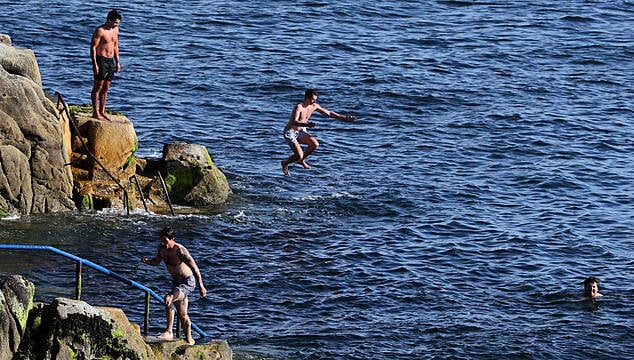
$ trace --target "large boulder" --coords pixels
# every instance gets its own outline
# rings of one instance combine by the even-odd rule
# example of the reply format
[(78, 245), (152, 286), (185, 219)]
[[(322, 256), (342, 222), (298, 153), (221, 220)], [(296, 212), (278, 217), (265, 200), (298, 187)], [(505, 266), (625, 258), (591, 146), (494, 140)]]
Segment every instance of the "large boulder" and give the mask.
[(225, 176), (215, 165), (205, 146), (180, 142), (164, 144), (163, 157), (165, 180), (171, 200), (175, 203), (182, 205), (199, 206), (217, 205), (225, 202), (232, 192)]
[(28, 158), (20, 150), (13, 146), (7, 145), (0, 145), (0, 164), (3, 164), (0, 168), (0, 194), (4, 194), (0, 198), (0, 209), (20, 209), (24, 212), (32, 207), (33, 197), (33, 192), (31, 178), (31, 171)]
[(120, 180), (126, 180), (135, 173), (134, 156), (138, 146), (138, 139), (133, 126), (129, 119), (123, 115), (108, 115), (113, 121), (105, 121), (93, 118), (84, 114), (77, 114), (75, 118), (79, 132), (86, 145), (87, 149), (84, 148), (84, 144), (78, 144), (75, 140), (75, 152), (84, 154), (86, 150), (90, 152), (89, 170), (90, 178), (97, 181), (110, 180), (110, 175)]
[[(6, 161), (13, 162), (15, 168), (21, 171), (20, 176), (9, 175), (6, 169), (0, 176), (0, 212), (16, 214), (23, 214), (61, 211), (75, 208), (72, 199), (72, 177), (69, 171), (65, 168), (67, 156), (63, 141), (63, 130), (60, 124), (58, 111), (52, 101), (47, 97), (42, 88), (39, 70), (35, 56), (32, 50), (13, 47), (2, 41), (0, 45), (0, 145), (4, 146), (2, 164)], [(25, 189), (21, 199), (17, 198), (14, 189)], [(16, 154), (16, 150), (23, 153), (23, 157)], [(30, 172), (30, 177), (24, 175), (24, 171)], [(12, 146), (15, 150), (9, 150)]]
[(83, 359), (128, 359), (132, 360), (151, 359), (155, 358), (149, 346), (145, 344), (121, 311), (94, 307), (82, 301), (63, 298), (57, 298), (50, 305), (42, 307), (39, 311), (34, 311), (29, 320), (30, 324), (29, 331), (25, 336), (15, 357), (29, 359), (55, 359), (60, 360)]
[(10, 38), (7, 36), (4, 41), (0, 41), (0, 53), (4, 54), (0, 58), (0, 67), (11, 74), (27, 78), (34, 82), (37, 86), (42, 87), (41, 77), (38, 64), (33, 50), (20, 48), (11, 46)]

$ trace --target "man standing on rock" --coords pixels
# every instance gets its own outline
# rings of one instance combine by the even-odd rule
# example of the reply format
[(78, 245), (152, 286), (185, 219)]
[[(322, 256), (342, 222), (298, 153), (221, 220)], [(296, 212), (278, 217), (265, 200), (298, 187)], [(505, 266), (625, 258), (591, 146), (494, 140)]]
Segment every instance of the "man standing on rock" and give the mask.
[(175, 234), (172, 228), (168, 226), (162, 229), (159, 234), (161, 242), (159, 246), (157, 255), (152, 260), (142, 256), (141, 262), (147, 264), (154, 266), (158, 265), (163, 261), (173, 280), (172, 283), (173, 287), (171, 292), (165, 296), (165, 304), (167, 324), (165, 332), (158, 337), (162, 340), (173, 340), (173, 329), (174, 315), (172, 307), (175, 306), (185, 334), (186, 342), (190, 345), (196, 344), (191, 333), (191, 321), (188, 315), (188, 294), (194, 291), (197, 281), (199, 288), (200, 296), (205, 298), (206, 292), (198, 266), (185, 247), (175, 242)]
[(122, 18), (121, 14), (116, 10), (111, 10), (107, 15), (107, 21), (95, 30), (92, 36), (90, 52), (94, 77), (94, 81), (91, 96), (93, 111), (92, 117), (103, 120), (110, 120), (105, 113), (107, 96), (110, 85), (115, 73), (120, 71), (119, 50), (118, 46), (119, 24)]

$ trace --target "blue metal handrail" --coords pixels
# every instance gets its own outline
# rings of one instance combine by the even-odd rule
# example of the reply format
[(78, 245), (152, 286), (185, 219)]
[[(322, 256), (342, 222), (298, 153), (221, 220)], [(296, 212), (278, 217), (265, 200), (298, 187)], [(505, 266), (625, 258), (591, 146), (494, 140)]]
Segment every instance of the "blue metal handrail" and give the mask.
[[(50, 246), (34, 245), (4, 244), (0, 244), (0, 249), (11, 250), (46, 250), (71, 259), (77, 261), (76, 280), (76, 299), (79, 300), (81, 292), (81, 266), (84, 264), (108, 276), (116, 279), (138, 289), (143, 290), (146, 294), (146, 299), (145, 304), (146, 308), (145, 315), (145, 334), (147, 335), (148, 320), (149, 312), (149, 295), (158, 300), (161, 304), (165, 304), (164, 299), (151, 289), (110, 270), (90, 261)], [(207, 337), (206, 333), (193, 323), (191, 323), (191, 327), (199, 334), (203, 337)]]

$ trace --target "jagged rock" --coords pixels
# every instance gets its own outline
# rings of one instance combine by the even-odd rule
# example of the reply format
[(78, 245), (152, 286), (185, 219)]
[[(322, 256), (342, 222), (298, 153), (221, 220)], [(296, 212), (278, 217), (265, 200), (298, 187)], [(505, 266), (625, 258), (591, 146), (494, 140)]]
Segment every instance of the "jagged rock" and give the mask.
[(0, 193), (4, 195), (0, 197), (0, 209), (17, 209), (22, 213), (26, 213), (32, 208), (33, 194), (31, 183), (31, 173), (28, 158), (20, 150), (13, 146), (9, 145), (0, 145), (0, 162), (2, 165), (0, 168)]
[(121, 309), (109, 307), (95, 307), (98, 309), (108, 312), (123, 334), (123, 338), (127, 341), (129, 347), (135, 350), (136, 353), (147, 354), (149, 360), (154, 358), (152, 349), (150, 347), (143, 339), (140, 335), (140, 328), (137, 324), (130, 322), (125, 314)]
[(11, 40), (7, 36), (9, 44), (0, 41), (0, 55), (0, 66), (9, 73), (21, 77), (25, 77), (34, 82), (37, 86), (42, 87), (41, 77), (38, 64), (33, 50), (20, 48), (11, 46)]
[(165, 179), (172, 201), (177, 204), (198, 206), (217, 205), (225, 202), (230, 194), (231, 190), (225, 176), (215, 165), (206, 148), (201, 145), (177, 142), (164, 145), (163, 156)]
[(16, 343), (16, 339), (19, 345), (19, 339), (20, 337), (14, 319), (8, 310), (7, 303), (3, 293), (0, 291), (0, 359), (11, 359), (15, 351), (14, 347)]
[(63, 298), (57, 298), (50, 305), (42, 307), (40, 311), (34, 311), (29, 320), (31, 326), (25, 336), (15, 357), (26, 359), (43, 359), (60, 360), (83, 359), (102, 359), (100, 358), (137, 360), (146, 359), (155, 359), (151, 350), (143, 341), (120, 310), (93, 307), (82, 301)]
[(12, 42), (10, 36), (5, 34), (0, 34), (0, 44), (10, 45), (8, 46), (10, 46)]
[[(72, 199), (72, 178), (69, 171), (64, 168), (65, 164), (63, 133), (58, 117), (58, 113), (53, 103), (45, 94), (42, 88), (39, 70), (35, 56), (32, 50), (17, 48), (0, 41), (0, 145), (11, 146), (20, 151), (27, 158), (31, 176), (7, 177), (7, 170), (4, 171), (6, 181), (0, 195), (5, 200), (0, 202), (0, 212), (25, 214), (59, 211), (75, 208)], [(30, 188), (24, 193), (24, 197), (29, 196), (33, 199), (18, 201), (5, 198), (3, 189)], [(25, 162), (22, 157), (20, 163)], [(22, 164), (19, 169), (24, 169)]]
[(7, 278), (3, 284), (2, 290), (10, 310), (17, 321), (17, 325), (19, 325), (19, 332), (24, 333), (28, 317), (28, 313), (33, 307), (33, 299), (35, 291), (35, 285), (27, 279), (18, 275), (12, 275)]
[(17, 350), (26, 328), (29, 313), (33, 307), (33, 298), (35, 290), (35, 285), (22, 276), (12, 275), (7, 278), (2, 285), (2, 291), (0, 291), (0, 359), (11, 359), (13, 355)]

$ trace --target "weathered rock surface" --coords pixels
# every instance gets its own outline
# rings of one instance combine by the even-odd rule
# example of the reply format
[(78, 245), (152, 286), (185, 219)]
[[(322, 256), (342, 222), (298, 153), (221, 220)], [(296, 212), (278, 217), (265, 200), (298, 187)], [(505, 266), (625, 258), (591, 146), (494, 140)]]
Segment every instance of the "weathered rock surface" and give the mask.
[[(224, 174), (216, 167), (206, 148), (201, 145), (178, 142), (164, 145), (163, 158), (150, 160), (136, 158), (135, 153), (138, 148), (138, 140), (132, 124), (124, 115), (108, 115), (113, 121), (104, 121), (91, 118), (89, 113), (74, 111), (71, 121), (77, 125), (77, 133), (71, 140), (73, 150), (71, 167), (74, 177), (76, 202), (83, 208), (123, 208), (127, 206), (140, 209), (142, 199), (147, 199), (146, 204), (154, 211), (162, 213), (167, 212), (169, 201), (174, 204), (185, 206), (204, 206), (224, 204), (232, 192)], [(123, 188), (129, 200), (125, 204)], [(165, 181), (165, 189), (161, 180), (161, 176)]]
[(28, 315), (33, 307), (33, 299), (35, 288), (31, 282), (20, 276), (14, 275), (7, 278), (2, 285), (2, 291), (0, 291), (0, 359), (11, 359), (13, 353), (17, 352), (22, 336), (25, 331), (27, 323)]
[[(117, 178), (122, 179), (127, 179), (135, 173), (134, 159), (134, 155), (138, 147), (138, 139), (136, 133), (132, 124), (127, 117), (120, 115), (108, 115), (113, 121), (104, 121), (95, 119), (84, 114), (77, 114), (74, 119), (76, 122), (80, 134), (85, 140), (88, 150), (94, 157), (89, 157), (90, 164), (90, 178), (93, 180), (109, 180), (109, 176), (104, 171), (101, 164)], [(77, 144), (76, 140), (72, 150), (78, 153), (85, 154), (83, 144)]]
[(0, 144), (3, 148), (0, 155), (0, 213), (18, 213), (23, 214), (61, 211), (75, 208), (72, 199), (72, 178), (70, 172), (65, 169), (65, 160), (62, 128), (58, 119), (58, 113), (53, 103), (45, 94), (42, 88), (40, 74), (35, 55), (32, 50), (13, 47), (3, 40), (0, 44)]
[(164, 170), (166, 174), (165, 180), (173, 201), (179, 204), (197, 206), (217, 205), (226, 201), (231, 192), (225, 176), (215, 165), (207, 150), (204, 146), (182, 142), (177, 142), (164, 145), (163, 156)]
[(181, 340), (148, 344), (140, 334), (139, 326), (129, 321), (121, 309), (106, 307), (94, 307), (82, 301), (63, 298), (57, 298), (50, 305), (34, 304), (33, 299), (35, 288), (31, 282), (20, 276), (11, 276), (3, 283), (0, 295), (0, 359), (41, 359), (60, 360), (83, 359), (108, 359), (133, 360), (137, 359), (160, 360), (188, 359), (209, 360), (230, 360), (234, 354), (226, 341), (218, 341), (190, 346)]
[(160, 359), (197, 360), (225, 360), (233, 358), (233, 353), (227, 342), (223, 340), (214, 341), (207, 344), (189, 346), (183, 339), (177, 339), (179, 340), (171, 341), (151, 342), (150, 345), (155, 355)]

